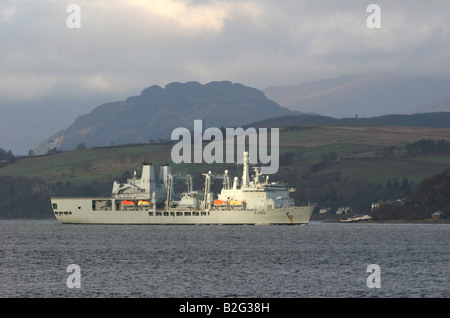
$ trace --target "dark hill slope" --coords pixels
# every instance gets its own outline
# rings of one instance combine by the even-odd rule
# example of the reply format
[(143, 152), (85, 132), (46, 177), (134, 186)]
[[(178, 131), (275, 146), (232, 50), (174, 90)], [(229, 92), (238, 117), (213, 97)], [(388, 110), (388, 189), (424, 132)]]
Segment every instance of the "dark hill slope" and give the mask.
[(419, 113), (407, 115), (403, 114), (392, 115), (388, 115), (366, 118), (359, 118), (355, 117), (351, 118), (335, 118), (326, 116), (314, 115), (297, 115), (285, 116), (263, 120), (246, 125), (250, 127), (265, 127), (269, 128), (274, 127), (281, 127), (328, 124), (350, 124), (373, 125), (408, 127), (422, 127), (445, 128), (450, 128), (450, 112), (436, 112), (432, 113)]
[(123, 101), (108, 103), (96, 107), (91, 113), (78, 117), (72, 125), (49, 138), (36, 149), (37, 154), (45, 153), (50, 149), (56, 148), (64, 150), (73, 149), (83, 142), (86, 147), (99, 146), (108, 146), (114, 144), (136, 143), (169, 138), (173, 129), (180, 127), (193, 128), (193, 121), (197, 119), (204, 119), (207, 127), (235, 127), (272, 117), (283, 116), (297, 113), (282, 107), (270, 100), (259, 90), (239, 84), (226, 81), (213, 82), (203, 85), (197, 82), (177, 83), (168, 84), (163, 88), (155, 85), (143, 90), (139, 96), (132, 96)]

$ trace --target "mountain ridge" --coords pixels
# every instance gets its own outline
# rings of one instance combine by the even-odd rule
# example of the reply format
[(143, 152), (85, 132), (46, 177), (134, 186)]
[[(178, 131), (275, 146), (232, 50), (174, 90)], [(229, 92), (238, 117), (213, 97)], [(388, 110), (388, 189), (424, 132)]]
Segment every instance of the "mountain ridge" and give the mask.
[(111, 102), (99, 105), (93, 109), (90, 113), (77, 117), (72, 125), (48, 138), (35, 149), (36, 154), (46, 153), (50, 149), (56, 148), (64, 150), (74, 149), (77, 145), (82, 144), (87, 147), (129, 143), (170, 138), (170, 131), (178, 127), (192, 128), (194, 119), (203, 119), (209, 127), (236, 127), (256, 121), (278, 116), (300, 114), (281, 106), (267, 98), (263, 92), (245, 85), (228, 81), (214, 81), (203, 85), (197, 82), (192, 81), (184, 83), (175, 82), (167, 84), (164, 88), (156, 85), (145, 88), (140, 95), (127, 97), (124, 101)]
[[(53, 149), (69, 150), (80, 146), (91, 147), (155, 141), (170, 138), (170, 132), (179, 127), (184, 127), (192, 130), (194, 119), (203, 119), (206, 127), (242, 127), (264, 120), (279, 122), (278, 117), (311, 115), (314, 117), (305, 117), (299, 122), (314, 123), (337, 122), (336, 117), (344, 119), (348, 122), (380, 123), (391, 119), (394, 126), (403, 122), (407, 125), (416, 125), (413, 117), (381, 118), (383, 116), (392, 116), (450, 110), (450, 92), (445, 88), (450, 85), (450, 77), (411, 77), (380, 74), (363, 76), (347, 75), (335, 78), (312, 81), (295, 86), (280, 86), (261, 90), (229, 81), (214, 81), (204, 84), (195, 81), (169, 83), (163, 87), (156, 85), (149, 86), (141, 91), (140, 95), (130, 96), (123, 100), (100, 104), (90, 112), (77, 117), (71, 125), (51, 136), (34, 149), (34, 154), (44, 154)], [(367, 112), (383, 113), (376, 115), (366, 115)], [(435, 117), (436, 121), (442, 123), (442, 118)], [(423, 117), (417, 119), (423, 122)]]
[(427, 113), (403, 114), (396, 114), (368, 117), (337, 118), (328, 116), (304, 114), (289, 116), (281, 116), (252, 123), (243, 127), (253, 127), (257, 128), (262, 127), (270, 128), (277, 127), (281, 128), (282, 127), (287, 128), (297, 126), (313, 125), (334, 124), (377, 125), (388, 126), (411, 127), (449, 128), (450, 128), (450, 112), (431, 112)]
[(346, 117), (353, 117), (357, 115), (364, 117), (371, 117), (389, 114), (408, 114), (418, 112), (424, 112), (450, 110), (448, 102), (450, 98), (450, 76), (413, 76), (385, 74), (367, 74), (365, 75), (345, 75), (330, 79), (321, 79), (290, 86), (277, 86), (269, 87), (263, 90), (267, 97), (275, 101), (284, 107), (297, 111), (318, 113), (325, 116)]

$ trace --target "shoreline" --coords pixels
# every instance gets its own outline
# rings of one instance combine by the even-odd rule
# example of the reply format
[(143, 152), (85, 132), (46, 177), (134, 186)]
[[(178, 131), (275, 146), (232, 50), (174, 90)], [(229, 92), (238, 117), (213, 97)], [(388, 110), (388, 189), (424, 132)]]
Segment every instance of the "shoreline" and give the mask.
[(327, 219), (317, 220), (311, 219), (311, 221), (327, 223), (371, 223), (375, 224), (378, 223), (382, 224), (384, 223), (407, 224), (450, 224), (450, 219), (448, 218), (446, 219), (437, 219), (439, 220), (429, 219), (408, 220), (402, 219), (381, 220), (349, 221), (344, 221), (347, 219)]
[[(450, 224), (450, 218), (442, 219), (427, 219), (407, 220), (403, 219), (381, 220), (370, 220), (348, 221), (342, 221), (343, 219), (330, 218), (328, 219), (314, 219), (312, 218), (309, 223), (313, 222), (322, 223), (329, 223), (350, 224), (354, 223), (361, 224)], [(57, 219), (52, 217), (44, 218), (1, 218), (0, 216), (0, 221), (55, 221), (59, 223)]]

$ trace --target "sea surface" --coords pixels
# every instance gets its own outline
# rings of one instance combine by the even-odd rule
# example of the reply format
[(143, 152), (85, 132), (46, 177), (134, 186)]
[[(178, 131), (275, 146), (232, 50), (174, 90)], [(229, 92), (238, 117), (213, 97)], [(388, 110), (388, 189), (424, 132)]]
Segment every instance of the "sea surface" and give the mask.
[[(341, 297), (345, 298), (390, 297), (448, 298), (450, 294), (450, 224), (339, 224), (312, 222), (306, 226), (285, 226), (177, 225), (65, 225), (52, 220), (0, 220), (0, 297), (49, 297), (168, 298), (245, 297), (280, 298)], [(378, 265), (379, 271), (367, 269), (372, 264)], [(70, 264), (75, 264), (79, 270), (73, 270)]]

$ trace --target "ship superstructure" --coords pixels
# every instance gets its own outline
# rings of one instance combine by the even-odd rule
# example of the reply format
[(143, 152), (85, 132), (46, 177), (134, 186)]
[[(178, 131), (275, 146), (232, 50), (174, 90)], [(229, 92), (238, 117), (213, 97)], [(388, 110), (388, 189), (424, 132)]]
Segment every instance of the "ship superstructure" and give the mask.
[[(222, 176), (210, 173), (204, 173), (204, 186), (203, 191), (193, 191), (192, 175), (178, 176), (173, 175), (169, 165), (161, 166), (158, 180), (156, 177), (153, 165), (148, 163), (143, 164), (141, 176), (137, 178), (136, 173), (125, 183), (113, 182), (112, 197), (98, 198), (51, 198), (52, 207), (56, 218), (63, 223), (131, 224), (308, 224), (315, 205), (295, 206), (293, 199), (289, 197), (289, 193), (295, 191), (284, 184), (269, 181), (268, 176), (261, 175), (259, 167), (254, 167), (254, 173), (250, 179), (248, 152), (244, 153), (242, 178), (234, 177), (232, 181), (227, 169)], [(188, 190), (178, 195), (174, 193), (174, 183), (176, 179), (184, 179)], [(222, 180), (222, 191), (216, 196), (211, 190), (211, 186), (215, 179)]]

